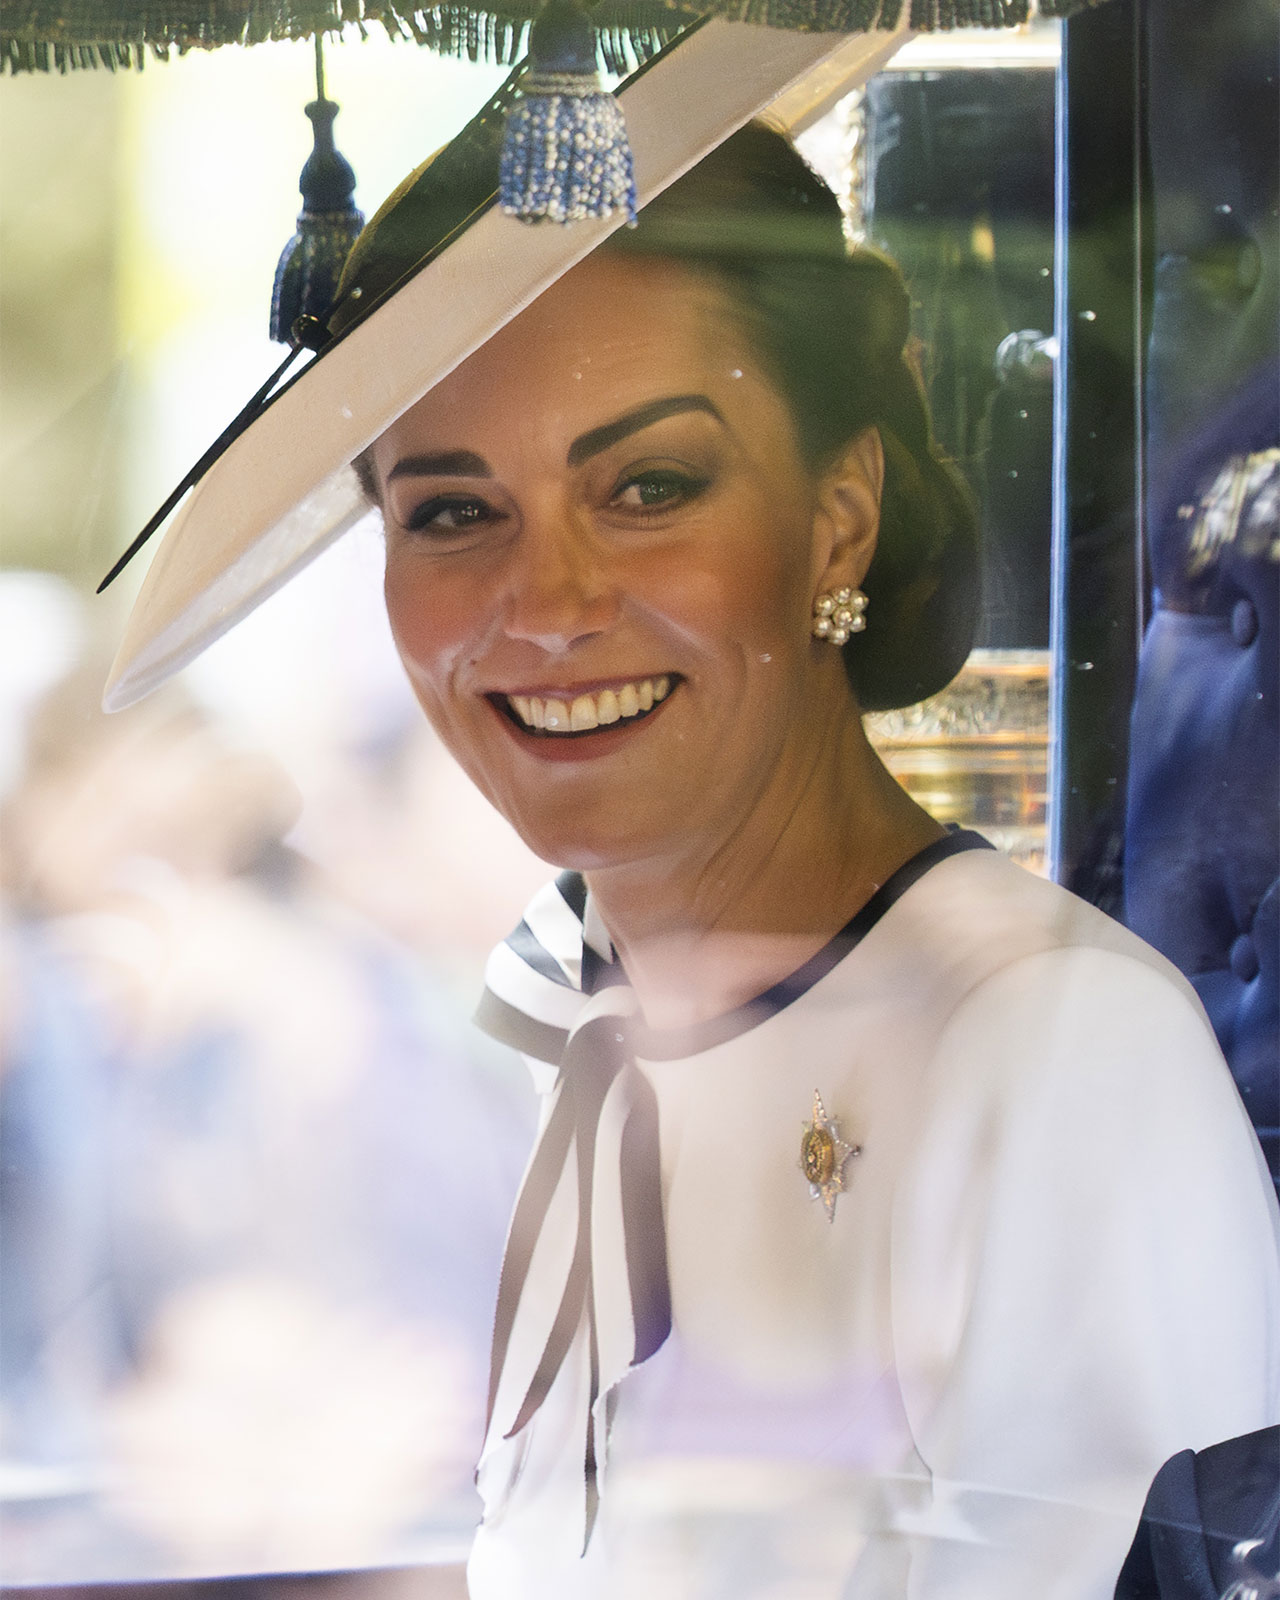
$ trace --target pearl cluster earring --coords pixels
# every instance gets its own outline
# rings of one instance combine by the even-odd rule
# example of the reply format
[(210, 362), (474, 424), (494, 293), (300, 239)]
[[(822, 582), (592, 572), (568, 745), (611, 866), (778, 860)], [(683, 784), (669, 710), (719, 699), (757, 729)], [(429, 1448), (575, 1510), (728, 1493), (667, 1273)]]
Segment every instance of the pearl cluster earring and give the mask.
[(822, 592), (815, 599), (811, 634), (816, 638), (823, 639), (837, 646), (843, 646), (852, 634), (863, 631), (867, 625), (865, 615), (869, 598), (859, 589), (844, 587), (834, 592)]

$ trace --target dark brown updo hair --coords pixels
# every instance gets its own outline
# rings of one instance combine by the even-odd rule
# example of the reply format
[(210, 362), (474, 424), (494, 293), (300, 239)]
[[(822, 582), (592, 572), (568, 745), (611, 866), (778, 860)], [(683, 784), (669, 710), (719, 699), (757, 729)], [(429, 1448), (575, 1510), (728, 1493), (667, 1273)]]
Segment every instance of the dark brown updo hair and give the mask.
[[(637, 227), (618, 230), (601, 248), (614, 253), (672, 259), (714, 280), (740, 315), (764, 367), (789, 403), (807, 462), (814, 471), (830, 463), (862, 430), (875, 425), (884, 443), (885, 475), (877, 549), (863, 586), (869, 600), (868, 627), (844, 646), (845, 665), (861, 709), (873, 712), (912, 704), (945, 687), (971, 649), (979, 595), (976, 520), (966, 487), (936, 449), (923, 390), (908, 354), (910, 298), (898, 267), (874, 250), (847, 246), (838, 200), (783, 135), (758, 122), (738, 131), (642, 210)], [(352, 317), (356, 286), (368, 304), (419, 262), (427, 239), (442, 237), (493, 193), (490, 160), (477, 150), (455, 159), (449, 146), (441, 157), (412, 174), (373, 220), (352, 253), (330, 329), (339, 333)], [(376, 504), (377, 487), (368, 452), (354, 463), (366, 493)]]
[(963, 663), (972, 644), (979, 595), (976, 518), (967, 488), (936, 448), (923, 390), (908, 351), (910, 301), (900, 270), (875, 250), (847, 246), (838, 201), (783, 135), (755, 122), (733, 135), (644, 209), (636, 228), (615, 233), (603, 248), (617, 253), (673, 258), (718, 282), (742, 317), (759, 356), (790, 406), (808, 464), (816, 471), (833, 461), (857, 434), (874, 425), (884, 441), (885, 475), (877, 550), (863, 586), (869, 601), (867, 630), (844, 646), (845, 665), (862, 710), (882, 710), (912, 704), (945, 687)]

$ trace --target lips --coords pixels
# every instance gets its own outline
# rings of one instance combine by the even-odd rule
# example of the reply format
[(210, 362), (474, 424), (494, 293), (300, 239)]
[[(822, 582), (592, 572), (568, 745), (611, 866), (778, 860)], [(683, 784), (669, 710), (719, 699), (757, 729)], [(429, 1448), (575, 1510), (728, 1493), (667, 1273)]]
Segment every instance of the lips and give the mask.
[(667, 673), (653, 677), (623, 681), (573, 696), (567, 694), (562, 697), (513, 694), (497, 694), (489, 697), (522, 731), (534, 735), (555, 738), (573, 737), (642, 720), (665, 700), (680, 680)]

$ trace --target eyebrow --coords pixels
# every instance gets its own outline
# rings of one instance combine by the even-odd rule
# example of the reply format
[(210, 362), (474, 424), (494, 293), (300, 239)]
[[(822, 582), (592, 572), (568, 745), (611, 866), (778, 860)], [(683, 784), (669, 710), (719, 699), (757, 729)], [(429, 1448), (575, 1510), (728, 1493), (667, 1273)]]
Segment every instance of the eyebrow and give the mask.
[(441, 476), (492, 477), (492, 469), (484, 458), (473, 452), (464, 450), (451, 450), (402, 458), (389, 472), (387, 482), (406, 476)]
[[(688, 394), (667, 397), (644, 404), (613, 421), (580, 435), (570, 446), (567, 455), (567, 465), (576, 467), (625, 438), (671, 416), (692, 411), (704, 412), (723, 424), (723, 415), (706, 395)], [(458, 449), (408, 456), (398, 461), (388, 474), (387, 482), (404, 477), (456, 476), (488, 478), (494, 476), (489, 463), (475, 452)]]
[(719, 410), (707, 396), (699, 394), (688, 394), (667, 397), (642, 405), (614, 421), (582, 434), (570, 445), (567, 455), (567, 465), (574, 467), (607, 449), (624, 438), (670, 416), (690, 411), (705, 412), (723, 424), (724, 420)]

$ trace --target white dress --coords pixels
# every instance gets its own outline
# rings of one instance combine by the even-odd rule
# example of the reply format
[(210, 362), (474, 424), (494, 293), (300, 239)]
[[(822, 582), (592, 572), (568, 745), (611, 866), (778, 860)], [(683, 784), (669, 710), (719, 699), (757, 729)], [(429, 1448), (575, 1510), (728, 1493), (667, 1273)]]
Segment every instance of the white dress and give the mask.
[[(833, 945), (776, 992), (675, 1042), (635, 1026), (634, 1062), (656, 1095), (671, 1312), (671, 1336), (595, 1405), (601, 1500), (584, 1556), (583, 1429), (591, 1361), (603, 1362), (627, 1308), (617, 1277), (619, 1199), (600, 1176), (619, 1150), (601, 1113), (592, 1230), (596, 1323), (583, 1315), (540, 1408), (513, 1433), (510, 1426), (560, 1301), (579, 1216), (570, 1162), (545, 1216), (512, 1333), (478, 1479), (486, 1510), (468, 1569), (472, 1600), (1109, 1600), (1151, 1477), (1167, 1457), (1280, 1419), (1280, 1232), (1273, 1193), (1249, 1123), (1192, 989), (1166, 961), (1105, 915), (957, 834), (910, 863)], [(588, 989), (619, 972), (577, 878), (566, 875), (542, 894), (491, 963), (482, 1024), (525, 1048), (549, 1106), (559, 1091), (559, 1044), (583, 1006), (583, 919)], [(815, 1089), (854, 1155), (830, 1220), (799, 1167), (802, 1127), (812, 1119)]]

